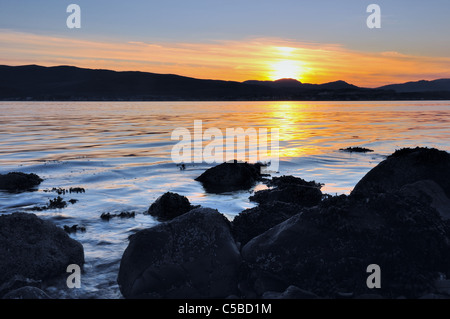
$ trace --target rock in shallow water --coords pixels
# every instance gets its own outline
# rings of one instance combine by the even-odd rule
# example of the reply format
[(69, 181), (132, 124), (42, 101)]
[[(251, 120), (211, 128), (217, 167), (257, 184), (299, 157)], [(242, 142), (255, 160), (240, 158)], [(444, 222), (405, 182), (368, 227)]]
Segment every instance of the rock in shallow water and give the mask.
[(366, 153), (373, 152), (373, 150), (371, 149), (366, 148), (362, 147), (349, 147), (341, 149), (340, 150), (340, 151), (352, 153)]
[(194, 180), (201, 182), (206, 191), (212, 193), (219, 193), (250, 189), (254, 184), (262, 178), (261, 171), (262, 164), (258, 163), (254, 164), (242, 163), (235, 162), (233, 163), (223, 163), (209, 169)]
[(245, 210), (235, 217), (232, 223), (233, 234), (237, 242), (240, 242), (242, 246), (255, 237), (295, 215), (301, 212), (302, 207), (297, 205), (276, 201), (260, 205), (256, 207)]
[(192, 209), (197, 207), (192, 206), (189, 201), (186, 197), (175, 193), (167, 192), (158, 198), (149, 208), (147, 214), (154, 216), (163, 221), (167, 221), (186, 213)]
[(357, 184), (352, 192), (353, 195), (365, 196), (376, 193), (380, 193), (395, 192), (405, 185), (414, 183), (423, 180), (430, 180), (434, 182), (442, 188), (446, 195), (450, 198), (450, 154), (446, 152), (435, 149), (417, 147), (414, 149), (409, 148), (398, 150), (383, 161), (365, 175)]
[(11, 192), (15, 192), (26, 191), (31, 189), (39, 185), (43, 181), (38, 175), (31, 173), (32, 174), (27, 174), (20, 172), (12, 172), (7, 174), (0, 174), (0, 190), (5, 190)]
[(81, 267), (84, 263), (84, 255), (83, 246), (78, 242), (69, 237), (64, 231), (48, 221), (42, 220), (33, 214), (21, 213), (14, 213), (0, 216), (0, 286), (10, 280), (16, 275), (35, 280), (45, 280), (65, 273), (68, 265), (72, 264), (76, 264)]
[(444, 220), (450, 220), (450, 201), (449, 197), (445, 194), (443, 190), (438, 184), (431, 180), (423, 180), (410, 184), (404, 185), (400, 190), (401, 194), (407, 197), (413, 197), (421, 202), (431, 206), (433, 208), (439, 213)]
[(27, 286), (12, 291), (6, 294), (2, 299), (50, 299), (50, 298), (45, 292), (38, 288), (34, 287)]
[(366, 284), (367, 275), (366, 269), (369, 264), (378, 264), (382, 271), (382, 288), (376, 291), (385, 296), (398, 296), (417, 297), (431, 289), (437, 272), (448, 273), (450, 269), (450, 245), (448, 227), (435, 210), (411, 198), (405, 198), (397, 194), (375, 194), (364, 200), (353, 197), (341, 196), (326, 200), (317, 207), (306, 210), (269, 230), (248, 242), (242, 249), (243, 262), (248, 268), (243, 277), (242, 287), (251, 287), (259, 296), (268, 291), (281, 291), (292, 284), (324, 297), (333, 297), (338, 293), (344, 291), (360, 294), (371, 293)]
[(268, 182), (269, 186), (276, 186), (272, 189), (262, 190), (255, 193), (249, 200), (257, 202), (260, 204), (274, 202), (276, 201), (300, 205), (309, 207), (317, 205), (322, 200), (322, 194), (321, 190), (322, 185), (313, 181), (308, 182), (300, 178), (289, 176), (283, 176), (279, 177), (275, 177)]
[(230, 231), (230, 222), (216, 210), (205, 208), (197, 208), (166, 223), (138, 232), (130, 237), (130, 242), (123, 255), (120, 266), (118, 281), (122, 294), (127, 298), (223, 298), (237, 293), (238, 268), (241, 260), (240, 255)]

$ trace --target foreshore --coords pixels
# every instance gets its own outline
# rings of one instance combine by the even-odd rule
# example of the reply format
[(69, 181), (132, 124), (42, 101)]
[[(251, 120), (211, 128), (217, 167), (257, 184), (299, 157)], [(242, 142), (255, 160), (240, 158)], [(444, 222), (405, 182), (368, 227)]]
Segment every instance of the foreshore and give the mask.
[[(245, 163), (224, 163), (208, 170), (194, 181), (202, 183), (206, 191), (217, 192), (250, 189), (258, 182), (266, 182), (268, 189), (254, 193), (250, 199), (259, 205), (242, 212), (230, 222), (216, 209), (191, 205), (186, 197), (168, 192), (156, 200), (146, 212), (161, 221), (158, 225), (138, 232), (130, 237), (128, 246), (123, 255), (117, 279), (123, 298), (180, 299), (220, 299), (225, 298), (250, 299), (343, 299), (450, 298), (450, 285), (446, 278), (450, 275), (450, 157), (447, 152), (427, 148), (400, 149), (376, 166), (359, 181), (349, 195), (332, 196), (322, 193), (320, 181), (306, 181), (298, 177), (286, 176), (269, 178), (259, 173), (259, 166)], [(0, 254), (5, 257), (0, 262), (0, 298), (47, 298), (46, 293), (41, 289), (46, 280), (65, 274), (67, 265), (85, 263), (82, 245), (70, 237), (66, 232), (77, 231), (77, 227), (64, 231), (47, 221), (42, 221), (33, 214), (19, 212), (0, 215)], [(7, 175), (0, 176), (5, 191), (26, 191), (39, 185), (40, 178), (35, 175), (7, 174), (16, 181), (13, 187)], [(379, 276), (369, 271), (371, 264), (379, 267)], [(107, 217), (128, 218), (131, 214), (113, 215)]]

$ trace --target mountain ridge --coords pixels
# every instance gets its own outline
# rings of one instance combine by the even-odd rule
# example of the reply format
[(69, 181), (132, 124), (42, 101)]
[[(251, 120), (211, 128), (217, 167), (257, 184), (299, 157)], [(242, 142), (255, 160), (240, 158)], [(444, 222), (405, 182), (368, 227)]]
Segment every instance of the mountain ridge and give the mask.
[[(328, 100), (389, 100), (428, 99), (450, 99), (450, 79), (442, 79), (434, 81), (412, 82), (390, 85), (372, 89), (359, 87), (343, 81), (337, 81), (321, 84), (315, 84), (303, 83), (294, 79), (282, 79), (274, 81), (263, 81), (251, 80), (242, 82), (204, 79), (199, 79), (173, 74), (162, 74), (138, 71), (117, 71), (102, 69), (91, 69), (65, 65), (47, 67), (33, 64), (33, 65), (14, 66), (0, 65), (0, 100), (111, 100), (115, 101), (126, 100), (148, 101), (195, 100)], [(423, 90), (407, 91), (406, 87), (419, 86), (424, 85)], [(439, 91), (429, 91), (434, 87), (439, 87)], [(448, 80), (448, 90), (441, 90), (447, 87)]]
[(450, 78), (441, 78), (443, 79), (438, 79), (430, 81), (426, 80), (412, 81), (399, 84), (386, 85), (378, 88), (381, 89), (393, 90), (397, 92), (420, 92), (443, 91), (450, 91)]

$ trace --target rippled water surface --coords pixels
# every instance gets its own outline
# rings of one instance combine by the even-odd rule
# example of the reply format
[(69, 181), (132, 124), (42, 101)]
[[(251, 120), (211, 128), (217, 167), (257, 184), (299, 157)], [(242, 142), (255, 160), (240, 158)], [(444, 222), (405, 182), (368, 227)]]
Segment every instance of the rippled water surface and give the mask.
[[(58, 280), (46, 290), (50, 295), (61, 298), (121, 298), (116, 281), (121, 256), (127, 245), (128, 236), (141, 229), (157, 225), (157, 221), (143, 213), (155, 199), (168, 190), (188, 197), (192, 204), (216, 208), (231, 220), (243, 210), (255, 206), (247, 200), (253, 190), (217, 195), (207, 193), (194, 179), (212, 165), (202, 164), (189, 164), (181, 171), (171, 159), (171, 150), (178, 142), (170, 138), (175, 128), (185, 128), (193, 132), (194, 120), (202, 120), (204, 130), (214, 127), (224, 132), (228, 128), (278, 128), (280, 132), (280, 163), (278, 175), (288, 174), (324, 183), (323, 191), (331, 194), (349, 193), (358, 180), (387, 155), (402, 147), (429, 146), (450, 151), (450, 102), (424, 102), (4, 102), (0, 102), (0, 173), (15, 171), (38, 174), (45, 179), (37, 191), (19, 194), (0, 193), (0, 212), (26, 211), (35, 206), (43, 206), (58, 195), (47, 191), (56, 188), (84, 187), (86, 193), (61, 195), (65, 200), (74, 199), (79, 201), (65, 208), (36, 212), (40, 217), (51, 220), (59, 226), (79, 224), (86, 227), (86, 232), (70, 235), (84, 245), (86, 258), (81, 289), (70, 290), (64, 287), (64, 280)], [(118, 213), (124, 211), (136, 211), (136, 218), (101, 220), (100, 215), (105, 212)], [(360, 154), (338, 151), (349, 146), (361, 146), (373, 149), (373, 153)]]

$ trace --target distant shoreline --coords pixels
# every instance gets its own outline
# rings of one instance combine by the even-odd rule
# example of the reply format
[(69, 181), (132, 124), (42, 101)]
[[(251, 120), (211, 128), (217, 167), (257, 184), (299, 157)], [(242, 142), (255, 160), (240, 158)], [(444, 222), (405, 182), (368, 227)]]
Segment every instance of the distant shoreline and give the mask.
[(313, 84), (303, 83), (293, 79), (282, 79), (275, 81), (247, 81), (243, 82), (199, 79), (169, 74), (160, 74), (141, 72), (119, 72), (108, 70), (87, 69), (70, 66), (45, 67), (36, 65), (18, 66), (10, 66), (0, 65), (0, 101), (103, 101), (107, 102), (116, 101), (159, 101), (181, 101), (341, 101), (435, 101), (450, 100), (450, 79), (440, 79), (432, 81), (420, 81), (389, 85), (376, 88), (365, 88), (356, 86), (343, 81), (338, 81), (321, 84)]
[(391, 99), (369, 100), (359, 99), (361, 100), (322, 100), (316, 99), (306, 100), (282, 99), (278, 100), (274, 99), (259, 99), (249, 100), (242, 99), (230, 100), (220, 99), (212, 99), (208, 100), (192, 99), (179, 100), (173, 99), (146, 100), (130, 99), (41, 99), (0, 99), (0, 102), (388, 102), (405, 101), (416, 102), (439, 101), (450, 101), (450, 97), (443, 99), (397, 99)]

